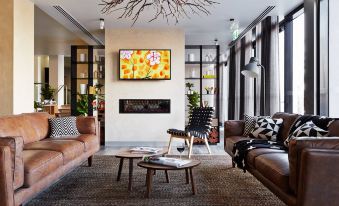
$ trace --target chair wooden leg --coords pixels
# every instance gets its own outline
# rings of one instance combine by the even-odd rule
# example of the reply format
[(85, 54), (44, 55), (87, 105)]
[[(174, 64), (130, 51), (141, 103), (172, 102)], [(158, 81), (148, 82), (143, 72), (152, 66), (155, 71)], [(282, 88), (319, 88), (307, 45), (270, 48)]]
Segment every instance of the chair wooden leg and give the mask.
[(211, 153), (211, 151), (209, 145), (208, 140), (205, 136), (204, 140), (209, 153), (210, 155)]
[(189, 152), (188, 156), (189, 160), (191, 157), (193, 145), (194, 137), (192, 136), (190, 140)]
[(168, 150), (167, 154), (170, 154), (171, 145), (172, 139), (173, 138), (171, 134), (168, 146)]
[(190, 146), (189, 140), (187, 139), (185, 139), (185, 141), (188, 147)]

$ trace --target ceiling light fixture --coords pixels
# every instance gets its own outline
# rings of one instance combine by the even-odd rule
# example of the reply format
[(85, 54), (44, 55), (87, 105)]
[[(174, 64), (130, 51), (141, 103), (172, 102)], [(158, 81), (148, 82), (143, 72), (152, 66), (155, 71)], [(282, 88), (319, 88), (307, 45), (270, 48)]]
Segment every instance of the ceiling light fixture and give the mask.
[(232, 18), (228, 21), (230, 21), (230, 28), (232, 39), (233, 41), (237, 39), (239, 36), (239, 23), (235, 21), (236, 20)]
[(175, 23), (178, 24), (180, 18), (190, 18), (190, 14), (198, 15), (203, 14), (208, 15), (212, 13), (206, 8), (215, 4), (219, 4), (219, 2), (211, 0), (101, 0), (101, 3), (98, 4), (102, 6), (101, 12), (104, 14), (108, 14), (117, 11), (122, 11), (122, 14), (117, 18), (131, 18), (133, 21), (132, 27), (135, 24), (141, 14), (149, 8), (154, 8), (155, 12), (154, 16), (147, 22), (151, 22), (161, 17), (169, 23), (169, 19), (174, 19)]
[(105, 23), (103, 18), (100, 18), (100, 28), (102, 31), (105, 27)]

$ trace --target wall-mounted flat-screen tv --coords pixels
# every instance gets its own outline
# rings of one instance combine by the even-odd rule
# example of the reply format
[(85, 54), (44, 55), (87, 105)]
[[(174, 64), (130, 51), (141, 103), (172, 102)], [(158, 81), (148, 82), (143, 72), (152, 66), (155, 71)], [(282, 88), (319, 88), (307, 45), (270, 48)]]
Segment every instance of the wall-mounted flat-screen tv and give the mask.
[(119, 52), (119, 79), (122, 80), (171, 80), (171, 50), (167, 49), (120, 49)]

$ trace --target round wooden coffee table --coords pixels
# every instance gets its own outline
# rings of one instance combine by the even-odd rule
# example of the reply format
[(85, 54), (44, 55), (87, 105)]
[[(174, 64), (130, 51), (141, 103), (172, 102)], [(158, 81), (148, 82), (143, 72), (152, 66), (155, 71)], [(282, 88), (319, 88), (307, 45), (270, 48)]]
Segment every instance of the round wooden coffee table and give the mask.
[(149, 154), (131, 153), (130, 149), (125, 148), (125, 149), (120, 150), (115, 156), (116, 158), (120, 158), (119, 168), (117, 177), (117, 181), (120, 181), (121, 175), (124, 159), (128, 159), (129, 161), (129, 179), (128, 190), (131, 191), (132, 189), (133, 170), (133, 160), (136, 159), (141, 159), (143, 156), (148, 155), (160, 155), (162, 156), (168, 153), (168, 150), (165, 146), (162, 150), (155, 154)]
[(143, 162), (139, 162), (138, 165), (139, 166), (143, 168), (147, 169), (146, 180), (147, 189), (146, 192), (145, 197), (149, 198), (152, 186), (152, 177), (156, 170), (164, 170), (166, 173), (166, 177), (168, 183), (169, 181), (167, 173), (168, 170), (185, 170), (186, 174), (186, 184), (189, 184), (189, 180), (190, 178), (192, 188), (192, 192), (194, 196), (196, 193), (196, 189), (194, 181), (193, 172), (193, 168), (199, 165), (200, 165), (201, 162), (197, 160), (192, 160), (192, 162), (184, 166), (179, 168), (175, 167), (162, 165), (149, 163)]

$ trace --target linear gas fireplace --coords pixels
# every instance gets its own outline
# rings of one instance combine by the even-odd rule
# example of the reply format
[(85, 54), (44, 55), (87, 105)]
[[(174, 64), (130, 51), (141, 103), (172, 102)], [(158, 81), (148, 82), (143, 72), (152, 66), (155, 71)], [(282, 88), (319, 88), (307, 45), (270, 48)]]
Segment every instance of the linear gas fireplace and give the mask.
[(119, 102), (119, 112), (122, 113), (170, 113), (170, 99), (120, 99)]

